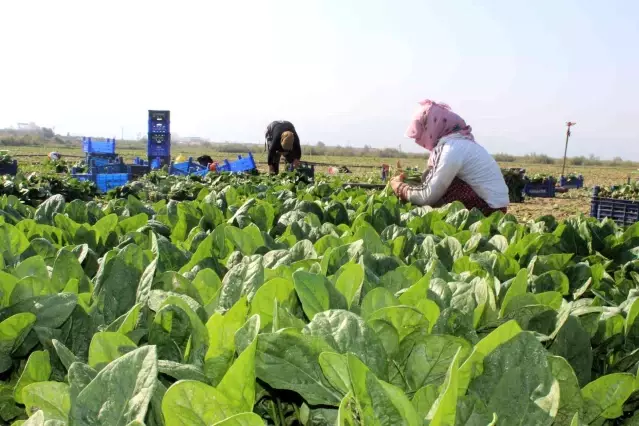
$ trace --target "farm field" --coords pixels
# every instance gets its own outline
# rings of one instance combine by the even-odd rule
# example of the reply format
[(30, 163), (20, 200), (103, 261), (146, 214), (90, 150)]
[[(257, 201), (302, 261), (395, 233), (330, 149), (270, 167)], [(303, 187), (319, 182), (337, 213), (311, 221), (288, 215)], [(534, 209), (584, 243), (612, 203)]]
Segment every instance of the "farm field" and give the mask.
[[(580, 219), (561, 224), (553, 220), (521, 223), (514, 216), (497, 213), (487, 218), (453, 204), (440, 209), (407, 209), (393, 196), (325, 184), (308, 186), (292, 177), (224, 176), (193, 180), (152, 174), (113, 193), (102, 205), (55, 194), (35, 209), (6, 196), (2, 201), (0, 265), (0, 383), (3, 394), (0, 416), (7, 425), (208, 425), (381, 425), (512, 424), (528, 425), (633, 424), (639, 398), (636, 390), (639, 300), (636, 296), (639, 224), (624, 231), (609, 222)], [(182, 201), (167, 200), (179, 193)]]
[[(6, 181), (16, 195), (0, 196), (0, 424), (23, 426), (68, 426), (101, 425), (145, 426), (478, 425), (635, 425), (639, 420), (639, 251), (639, 223), (624, 230), (611, 222), (579, 217), (564, 222), (561, 218), (587, 211), (588, 190), (572, 191), (554, 200), (532, 199), (512, 207), (512, 214), (496, 213), (487, 218), (456, 203), (437, 209), (408, 207), (386, 192), (345, 189), (333, 179), (311, 185), (296, 175), (269, 176), (213, 175), (189, 179), (154, 172), (96, 199), (81, 186), (63, 194)], [(631, 170), (592, 169), (581, 173), (603, 185), (623, 182)], [(377, 160), (325, 157), (312, 160), (351, 166)], [(525, 165), (529, 173), (559, 173), (556, 167)], [(354, 180), (379, 179), (378, 170), (355, 172)], [(22, 168), (38, 172), (45, 168), (35, 156), (32, 164)], [(418, 159), (401, 164), (420, 167)]]
[[(510, 212), (522, 220), (526, 220), (552, 214), (559, 219), (582, 213), (588, 215), (590, 206), (591, 187), (596, 185), (603, 186), (619, 185), (626, 182), (629, 176), (636, 176), (636, 167), (610, 166), (566, 166), (566, 173), (574, 172), (584, 176), (586, 189), (570, 191), (551, 199), (535, 198), (528, 198), (525, 202), (511, 205)], [(417, 156), (410, 158), (349, 157), (337, 156), (316, 156), (306, 154), (303, 160), (339, 166), (348, 164), (357, 180), (369, 178), (376, 179), (379, 175), (379, 166), (384, 163), (395, 166), (400, 160), (402, 167), (416, 167), (421, 170), (425, 167), (426, 160)], [(37, 171), (49, 151), (58, 151), (71, 162), (81, 158), (81, 148), (66, 146), (41, 146), (11, 147), (11, 153), (17, 156), (24, 171)], [(539, 173), (559, 176), (561, 172), (561, 165), (546, 165), (509, 162), (499, 164), (504, 168), (524, 168), (530, 176)], [(203, 153), (202, 148), (195, 146), (178, 146), (174, 154), (195, 157), (206, 153), (215, 159), (234, 158), (233, 154), (207, 151)], [(134, 148), (125, 144), (118, 147), (118, 153), (129, 163), (136, 157), (144, 158), (145, 151), (138, 146)], [(266, 155), (263, 151), (253, 152), (260, 171), (267, 172)], [(327, 171), (328, 166), (319, 166), (315, 169), (320, 173)], [(348, 175), (341, 175), (346, 179)]]

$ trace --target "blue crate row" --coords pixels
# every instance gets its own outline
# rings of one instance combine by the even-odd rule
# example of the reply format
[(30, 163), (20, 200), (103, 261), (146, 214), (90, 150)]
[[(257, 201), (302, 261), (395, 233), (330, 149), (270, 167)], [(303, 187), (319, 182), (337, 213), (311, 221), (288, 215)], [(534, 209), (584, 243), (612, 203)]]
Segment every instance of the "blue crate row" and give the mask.
[[(241, 173), (257, 169), (253, 156), (250, 152), (246, 158), (239, 154), (237, 160), (231, 161), (227, 159), (220, 163), (215, 163), (214, 171), (220, 172)], [(169, 173), (175, 175), (196, 175), (205, 176), (209, 171), (209, 167), (201, 165), (190, 157), (187, 161), (178, 163), (172, 163), (170, 168)]]

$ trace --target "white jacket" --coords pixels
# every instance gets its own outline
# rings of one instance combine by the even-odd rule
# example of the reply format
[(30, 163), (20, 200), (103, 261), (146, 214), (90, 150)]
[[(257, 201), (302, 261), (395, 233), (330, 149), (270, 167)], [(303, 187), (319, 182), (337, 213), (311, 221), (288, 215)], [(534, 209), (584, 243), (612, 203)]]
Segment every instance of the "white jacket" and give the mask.
[(420, 206), (436, 204), (446, 192), (453, 180), (457, 177), (466, 183), (492, 208), (497, 209), (507, 207), (509, 203), (509, 192), (499, 166), (492, 156), (480, 145), (456, 133), (442, 138), (431, 154), (431, 172), (426, 174), (421, 186), (410, 188), (407, 193), (408, 202)]

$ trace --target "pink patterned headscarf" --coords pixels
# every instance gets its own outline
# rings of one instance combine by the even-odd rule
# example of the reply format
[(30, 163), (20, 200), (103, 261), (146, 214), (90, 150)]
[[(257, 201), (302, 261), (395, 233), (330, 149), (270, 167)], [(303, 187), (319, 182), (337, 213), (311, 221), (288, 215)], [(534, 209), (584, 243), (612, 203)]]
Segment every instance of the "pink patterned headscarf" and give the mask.
[(452, 111), (448, 105), (441, 103), (436, 103), (430, 100), (426, 100), (419, 103), (420, 105), (413, 117), (410, 126), (406, 132), (406, 136), (415, 140), (417, 144), (431, 151), (436, 147), (440, 139), (445, 136), (456, 133), (463, 135), (467, 139), (474, 141), (472, 130), (461, 117)]

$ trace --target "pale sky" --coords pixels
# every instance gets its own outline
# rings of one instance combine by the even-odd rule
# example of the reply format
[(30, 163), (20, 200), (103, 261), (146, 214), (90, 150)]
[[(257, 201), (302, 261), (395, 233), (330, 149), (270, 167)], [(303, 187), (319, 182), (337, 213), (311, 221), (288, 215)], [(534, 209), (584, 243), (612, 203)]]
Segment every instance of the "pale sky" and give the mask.
[(122, 127), (126, 139), (146, 131), (147, 109), (170, 109), (172, 114), (172, 131), (182, 136), (200, 136), (222, 141), (262, 142), (265, 127), (271, 120), (284, 119), (294, 122), (304, 144), (320, 140), (331, 145), (397, 147), (414, 152), (421, 149), (403, 135), (417, 102), (425, 98), (446, 102), (472, 126), (477, 140), (491, 152), (522, 154), (533, 151), (562, 156), (566, 120), (577, 121), (568, 153), (639, 160), (639, 102), (639, 1), (543, 0), (432, 1), (428, 0), (182, 0), (178, 1), (114, 0), (104, 2), (71, 0), (0, 0), (0, 127), (28, 121), (55, 128), (57, 133), (120, 137)]

